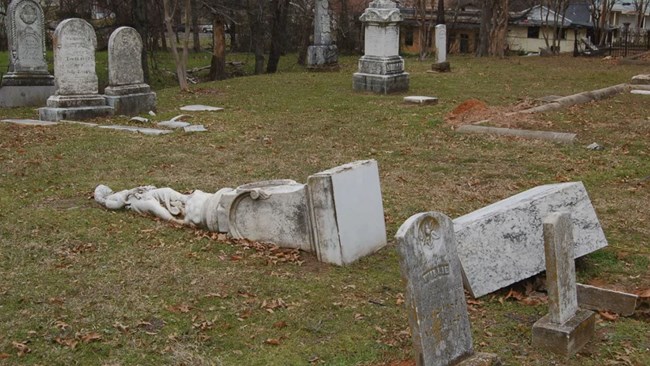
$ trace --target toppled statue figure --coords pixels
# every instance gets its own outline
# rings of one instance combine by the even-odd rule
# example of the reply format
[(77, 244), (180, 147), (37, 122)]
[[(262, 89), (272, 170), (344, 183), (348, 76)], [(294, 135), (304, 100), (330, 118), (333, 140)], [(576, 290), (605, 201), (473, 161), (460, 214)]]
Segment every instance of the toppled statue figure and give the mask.
[(190, 226), (197, 226), (217, 231), (216, 208), (223, 193), (231, 191), (231, 188), (224, 188), (213, 194), (207, 193), (196, 189), (190, 194), (182, 194), (170, 188), (158, 188), (154, 186), (143, 186), (117, 192), (105, 185), (98, 185), (94, 192), (94, 200), (110, 210), (128, 209), (141, 214), (149, 214), (164, 220)]

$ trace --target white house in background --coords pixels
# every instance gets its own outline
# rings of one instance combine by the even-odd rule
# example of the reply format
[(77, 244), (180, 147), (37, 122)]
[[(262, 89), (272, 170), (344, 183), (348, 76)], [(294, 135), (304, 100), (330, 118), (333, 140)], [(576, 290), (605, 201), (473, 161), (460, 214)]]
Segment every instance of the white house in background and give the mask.
[[(644, 5), (645, 9), (637, 10), (637, 3), (641, 3), (636, 0), (617, 0), (614, 4), (610, 12), (608, 22), (612, 28), (622, 28), (625, 23), (630, 23), (630, 29), (650, 29), (650, 6)], [(637, 24), (639, 10), (644, 12), (640, 25)]]
[[(546, 49), (552, 45), (553, 35), (561, 24), (561, 30), (558, 35), (560, 52), (573, 52), (576, 34), (579, 39), (586, 36), (591, 25), (590, 21), (584, 19), (574, 21), (565, 15), (559, 14), (542, 5), (538, 5), (514, 15), (508, 28), (507, 42), (511, 51), (538, 52), (542, 49)], [(583, 8), (575, 9), (570, 13), (581, 18), (585, 18), (584, 13), (589, 14), (589, 7), (585, 4)], [(545, 40), (545, 35), (548, 39), (548, 46)]]

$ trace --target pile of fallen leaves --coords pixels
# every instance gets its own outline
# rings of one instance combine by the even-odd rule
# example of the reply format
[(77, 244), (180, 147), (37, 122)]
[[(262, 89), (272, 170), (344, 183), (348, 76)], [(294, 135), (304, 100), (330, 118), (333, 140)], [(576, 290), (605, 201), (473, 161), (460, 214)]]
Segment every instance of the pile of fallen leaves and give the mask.
[(248, 258), (261, 258), (265, 260), (267, 265), (276, 265), (280, 263), (288, 263), (301, 265), (305, 262), (301, 260), (300, 250), (295, 248), (282, 248), (275, 244), (252, 241), (245, 239), (234, 239), (223, 233), (216, 233), (197, 230), (195, 233), (197, 237), (203, 238), (207, 238), (242, 248), (229, 258), (234, 261), (243, 259), (245, 251), (251, 251), (254, 253), (248, 256)]

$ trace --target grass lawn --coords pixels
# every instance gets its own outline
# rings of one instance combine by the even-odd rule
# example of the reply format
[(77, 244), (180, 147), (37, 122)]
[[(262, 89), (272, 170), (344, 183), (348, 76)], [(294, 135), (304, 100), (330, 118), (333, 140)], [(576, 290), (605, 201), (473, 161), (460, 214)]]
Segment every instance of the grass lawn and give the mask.
[[(428, 74), (429, 63), (406, 59), (412, 82), (408, 95), (431, 95), (441, 98), (437, 106), (419, 107), (402, 104), (403, 94), (384, 97), (350, 90), (358, 57), (342, 57), (340, 73), (308, 73), (295, 64), (295, 54), (281, 59), (281, 72), (196, 85), (192, 93), (179, 93), (170, 76), (162, 71), (165, 60), (152, 75), (158, 95), (158, 121), (178, 115), (183, 104), (205, 104), (226, 107), (225, 113), (195, 113), (189, 121), (206, 125), (208, 134), (174, 134), (156, 137), (65, 124), (46, 128), (0, 124), (0, 364), (17, 365), (386, 365), (411, 358), (411, 344), (393, 235), (402, 222), (415, 213), (434, 210), (456, 217), (537, 185), (579, 180), (585, 183), (609, 241), (609, 247), (578, 261), (578, 280), (633, 292), (650, 288), (650, 104), (647, 96), (628, 94), (535, 117), (531, 127), (579, 134), (575, 146), (509, 138), (456, 134), (443, 118), (462, 101), (473, 98), (498, 106), (549, 95), (566, 95), (626, 82), (634, 75), (648, 72), (646, 67), (617, 65), (608, 61), (572, 57), (487, 59), (451, 57), (452, 73)], [(273, 252), (260, 247), (233, 243), (205, 232), (178, 227), (128, 212), (108, 212), (90, 199), (96, 184), (107, 184), (115, 190), (150, 184), (183, 190), (213, 191), (259, 180), (286, 178), (304, 182), (309, 174), (359, 159), (375, 159), (379, 162), (389, 245), (377, 253), (345, 268), (318, 263), (312, 255), (301, 253), (299, 261), (273, 263)], [(530, 347), (531, 325), (547, 312), (547, 304), (528, 305), (507, 297), (507, 288), (469, 305), (475, 350), (500, 354), (506, 365), (650, 365), (650, 319), (646, 316), (598, 320), (596, 336), (580, 354), (568, 361)], [(0, 117), (37, 117), (33, 108), (0, 110)], [(209, 54), (199, 54), (191, 65), (209, 64)], [(607, 148), (603, 151), (588, 151), (585, 146), (595, 141)], [(105, 56), (99, 55), (98, 71), (105, 81)], [(97, 123), (129, 123), (127, 118), (117, 117)], [(237, 55), (252, 68), (253, 56)]]

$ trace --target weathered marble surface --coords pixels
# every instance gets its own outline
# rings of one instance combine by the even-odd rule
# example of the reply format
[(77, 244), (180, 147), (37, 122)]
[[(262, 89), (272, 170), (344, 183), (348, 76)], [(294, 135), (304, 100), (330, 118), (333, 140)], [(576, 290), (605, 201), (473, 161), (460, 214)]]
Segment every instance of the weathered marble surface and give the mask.
[(48, 67), (45, 57), (45, 30), (43, 10), (37, 0), (13, 0), (9, 5), (7, 11), (6, 26), (9, 51), (9, 65), (8, 72), (2, 77), (2, 86), (54, 86), (54, 78), (48, 73)]
[(184, 106), (180, 108), (180, 110), (185, 111), (197, 111), (195, 112), (204, 111), (216, 111), (214, 112), (222, 111), (225, 109), (223, 108), (204, 105), (187, 105), (189, 106)]
[(378, 166), (376, 160), (366, 160), (353, 162), (312, 175), (308, 178), (309, 200), (312, 212), (313, 247), (320, 261), (342, 265), (350, 264), (362, 257), (372, 254), (387, 244), (383, 207)]
[(461, 268), (455, 244), (454, 225), (450, 218), (439, 212), (419, 213), (411, 217), (401, 226), (396, 235), (402, 276), (406, 282), (406, 305), (417, 364), (429, 366), (438, 365), (443, 366), (452, 365), (473, 354), (471, 330), (466, 305), (462, 282)]
[(578, 305), (576, 287), (573, 238), (573, 226), (570, 213), (557, 213), (549, 214), (543, 221), (546, 274), (546, 285), (548, 293), (549, 319), (555, 323), (561, 324), (573, 317), (578, 309)]
[(179, 129), (187, 127), (191, 125), (190, 123), (181, 121), (173, 121), (169, 120), (171, 121), (165, 121), (157, 123), (157, 126), (168, 128), (177, 129)]
[(580, 257), (608, 245), (595, 212), (582, 182), (572, 182), (539, 186), (483, 208), (454, 220), (459, 255), (464, 274), (465, 286), (474, 297), (479, 297), (544, 271), (544, 252), (542, 222), (543, 218), (553, 212), (567, 211), (571, 213), (574, 228), (575, 256)]
[(630, 92), (631, 94), (644, 95), (650, 95), (650, 90), (631, 90)]
[(208, 130), (202, 125), (192, 125), (184, 127), (183, 128), (184, 132), (207, 132)]
[(31, 126), (48, 126), (55, 125), (58, 123), (54, 122), (51, 122), (38, 120), (24, 119), (4, 119), (0, 122), (22, 125)]
[(436, 58), (436, 63), (442, 63), (447, 61), (447, 30), (445, 24), (439, 24), (435, 26), (435, 36)]
[(308, 48), (307, 57), (307, 65), (312, 68), (336, 65), (338, 60), (338, 51), (337, 46), (333, 43), (331, 17), (329, 7), (329, 0), (316, 0), (315, 5), (314, 28), (314, 44)]
[(633, 76), (631, 80), (631, 84), (638, 85), (650, 85), (650, 74), (641, 74), (639, 75)]
[(598, 311), (610, 311), (625, 316), (632, 316), (635, 312), (639, 299), (637, 295), (598, 287), (577, 283), (577, 293), (578, 303), (581, 308)]
[(552, 352), (566, 357), (570, 357), (576, 354), (593, 336), (595, 329), (595, 314), (588, 310), (579, 309), (576, 315), (563, 324), (558, 324), (551, 321), (548, 315), (544, 316), (533, 325), (532, 334), (532, 343), (534, 347), (538, 349)]
[(430, 105), (434, 105), (438, 103), (438, 98), (434, 97), (422, 96), (406, 96), (408, 97), (404, 97), (404, 102), (409, 103), (415, 104)]
[(174, 132), (170, 130), (155, 129), (153, 128), (146, 128), (129, 126), (115, 125), (105, 125), (103, 126), (99, 126), (99, 128), (106, 129), (123, 130), (133, 132), (141, 133), (147, 135), (155, 135), (153, 136), (168, 134)]
[(408, 90), (409, 86), (409, 75), (404, 70), (404, 61), (399, 55), (399, 23), (403, 19), (395, 3), (391, 1), (378, 0), (371, 3), (359, 19), (364, 23), (365, 33), (364, 54), (359, 61), (359, 71), (353, 75), (353, 89), (359, 91), (369, 91), (384, 94)]

